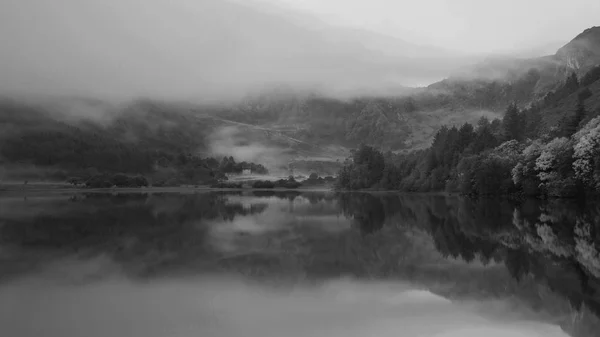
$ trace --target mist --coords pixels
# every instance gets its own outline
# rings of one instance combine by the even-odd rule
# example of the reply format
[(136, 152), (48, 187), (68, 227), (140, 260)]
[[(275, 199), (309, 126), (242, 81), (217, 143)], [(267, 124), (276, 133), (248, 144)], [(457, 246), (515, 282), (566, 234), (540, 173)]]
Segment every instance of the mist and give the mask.
[(361, 30), (331, 26), (307, 14), (264, 3), (220, 0), (181, 0), (150, 2), (139, 0), (112, 0), (99, 2), (92, 0), (28, 0), (3, 3), (0, 17), (0, 38), (3, 42), (3, 51), (0, 55), (1, 95), (61, 95), (93, 97), (103, 99), (125, 100), (138, 97), (209, 102), (236, 99), (257, 87), (285, 84), (300, 90), (317, 91), (338, 96), (364, 94), (393, 94), (401, 92), (407, 86), (424, 85), (446, 77), (452, 70), (470, 63), (472, 58), (437, 48), (417, 46), (394, 38)]
[(207, 137), (208, 143), (209, 155), (219, 158), (232, 156), (237, 161), (244, 161), (257, 163), (261, 164), (270, 169), (276, 168), (283, 165), (287, 165), (290, 159), (288, 152), (284, 148), (271, 145), (267, 145), (267, 143), (259, 140), (255, 140), (250, 137), (250, 133), (245, 132), (236, 126), (225, 126), (217, 129)]

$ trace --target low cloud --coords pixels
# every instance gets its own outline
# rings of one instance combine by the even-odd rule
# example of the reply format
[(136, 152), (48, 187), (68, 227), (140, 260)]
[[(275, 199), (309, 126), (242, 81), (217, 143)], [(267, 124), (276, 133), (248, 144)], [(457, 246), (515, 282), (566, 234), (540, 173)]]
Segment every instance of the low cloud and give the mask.
[(299, 89), (316, 90), (338, 96), (362, 94), (399, 93), (405, 85), (427, 84), (445, 77), (454, 69), (470, 62), (467, 58), (437, 49), (417, 46), (395, 39), (368, 32), (330, 26), (309, 16), (263, 3), (217, 0), (180, 0), (153, 2), (138, 0), (111, 0), (99, 2), (91, 0), (31, 0), (26, 2), (15, 1), (3, 6), (4, 17), (0, 22), (0, 38), (3, 42), (3, 52), (0, 56), (0, 72), (3, 78), (0, 93), (27, 95), (79, 95), (100, 98), (125, 99), (142, 96), (160, 99), (181, 99), (199, 101), (217, 101), (235, 99), (258, 87), (284, 83)]
[[(252, 138), (253, 132), (244, 132), (240, 127), (234, 126), (224, 126), (213, 132), (208, 138), (210, 155), (220, 158), (232, 156), (237, 161), (243, 161), (252, 162), (263, 165), (271, 169), (287, 164), (289, 157), (285, 149), (279, 147), (267, 145), (260, 141)], [(254, 133), (261, 134), (261, 130)]]

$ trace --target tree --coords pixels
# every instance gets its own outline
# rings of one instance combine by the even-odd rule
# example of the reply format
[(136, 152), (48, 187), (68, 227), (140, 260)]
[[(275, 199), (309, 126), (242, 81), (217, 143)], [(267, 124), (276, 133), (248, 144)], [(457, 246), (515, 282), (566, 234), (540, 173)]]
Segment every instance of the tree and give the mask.
[(573, 159), (574, 157), (573, 167), (576, 177), (583, 182), (597, 190), (600, 190), (600, 117), (596, 117), (589, 122), (578, 132), (573, 137), (575, 141)]
[(146, 187), (148, 186), (148, 182), (146, 178), (142, 176), (138, 175), (138, 176), (133, 177), (130, 179), (130, 183), (132, 187)]
[(524, 133), (524, 137), (532, 138), (536, 138), (538, 135), (540, 127), (542, 120), (542, 116), (540, 112), (540, 108), (536, 104), (532, 104), (532, 106), (528, 109), (522, 113), (523, 117)]
[(468, 123), (464, 123), (459, 130), (459, 134), (458, 145), (459, 151), (463, 151), (464, 149), (468, 147), (473, 140), (475, 136), (475, 134), (474, 129), (472, 125)]
[(474, 182), (473, 191), (479, 195), (498, 195), (511, 193), (514, 188), (511, 177), (510, 164), (501, 158), (494, 156), (484, 157), (480, 158), (480, 162), (473, 178)]
[(129, 177), (126, 175), (122, 173), (118, 173), (113, 176), (111, 180), (112, 184), (118, 187), (127, 187), (129, 184)]
[[(572, 126), (574, 127), (575, 131), (577, 130), (581, 122), (585, 119), (586, 115), (585, 105), (583, 99), (579, 99), (577, 105), (576, 109), (575, 114), (573, 117)], [(571, 135), (575, 133), (574, 131)]]
[(67, 179), (67, 181), (68, 183), (73, 185), (76, 186), (83, 183), (84, 182), (80, 179), (82, 178), (75, 177), (71, 177)]
[(391, 190), (395, 190), (399, 189), (402, 176), (401, 172), (398, 167), (397, 167), (391, 163), (386, 163), (385, 168), (383, 172), (382, 178), (380, 182), (380, 186), (385, 189)]
[(360, 189), (372, 187), (381, 181), (385, 167), (385, 160), (382, 153), (372, 147), (366, 145), (362, 145), (359, 149), (353, 153), (352, 161), (346, 162), (338, 174), (338, 179), (336, 187), (342, 189)]
[(497, 143), (497, 141), (492, 132), (492, 128), (489, 120), (485, 117), (481, 117), (478, 122), (477, 127), (475, 134), (474, 139), (470, 146), (471, 151), (476, 154), (481, 152), (487, 149), (495, 147)]
[(573, 148), (571, 140), (563, 137), (564, 138), (556, 138), (544, 146), (540, 155), (536, 160), (535, 169), (538, 173), (541, 184), (546, 190), (549, 196), (572, 196), (577, 192), (572, 172), (573, 156)]
[(577, 103), (575, 111), (573, 115), (569, 117), (565, 115), (561, 120), (559, 124), (560, 128), (560, 133), (562, 137), (570, 137), (577, 132), (580, 124), (585, 118), (586, 114), (584, 102), (583, 100), (579, 99)]
[(518, 189), (524, 194), (527, 195), (534, 196), (539, 194), (539, 186), (541, 182), (535, 169), (537, 159), (540, 155), (544, 146), (538, 139), (527, 146), (522, 152), (518, 163), (513, 168), (511, 172), (513, 182)]
[(220, 169), (222, 172), (227, 173), (233, 173), (235, 169), (235, 160), (231, 157), (224, 157), (221, 162), (219, 170)]
[(510, 140), (514, 139), (520, 141), (522, 137), (522, 125), (520, 115), (518, 108), (515, 103), (511, 103), (507, 108), (506, 112), (503, 118), (502, 123), (503, 136), (505, 140)]
[(362, 145), (354, 155), (353, 160), (354, 164), (358, 166), (363, 167), (366, 174), (366, 181), (368, 186), (372, 186), (381, 180), (385, 166), (385, 161), (382, 153), (374, 148), (366, 145)]

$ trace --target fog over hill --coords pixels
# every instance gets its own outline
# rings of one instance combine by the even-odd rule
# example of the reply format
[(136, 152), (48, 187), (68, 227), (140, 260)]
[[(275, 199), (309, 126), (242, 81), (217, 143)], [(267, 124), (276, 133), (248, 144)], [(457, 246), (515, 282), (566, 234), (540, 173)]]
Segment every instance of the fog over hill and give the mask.
[(470, 58), (438, 48), (417, 46), (397, 39), (361, 30), (331, 26), (307, 14), (252, 2), (210, 0), (154, 2), (131, 0), (101, 2), (90, 0), (63, 0), (55, 1), (31, 0), (26, 3), (13, 1), (2, 5), (4, 14), (0, 24), (0, 36), (4, 45), (0, 61), (0, 71), (5, 79), (0, 86), (0, 91), (12, 94), (80, 95), (100, 98), (125, 99), (143, 96), (159, 99), (203, 101), (237, 98), (252, 89), (266, 85), (284, 83), (299, 89), (313, 89), (339, 95), (350, 93), (388, 94), (397, 92), (404, 86), (427, 84), (445, 77), (452, 70), (471, 62)]
[[(486, 78), (503, 76), (508, 72), (527, 70), (532, 67), (547, 67), (545, 59), (516, 60), (509, 54), (503, 62), (489, 62), (490, 52), (471, 53), (410, 42), (357, 26), (331, 25), (320, 15), (267, 1), (209, 0), (179, 0), (151, 3), (135, 0), (97, 2), (92, 0), (62, 0), (56, 1), (30, 0), (3, 4), (0, 36), (4, 45), (0, 61), (0, 72), (4, 79), (0, 85), (0, 93), (12, 96), (66, 95), (108, 99), (128, 99), (146, 97), (158, 100), (184, 100), (199, 103), (228, 101), (269, 87), (285, 85), (297, 90), (344, 98), (360, 96), (398, 96), (406, 93), (406, 87), (427, 85), (457, 74)], [(558, 61), (574, 66), (581, 63), (559, 56), (574, 54), (563, 49), (550, 63)], [(526, 50), (532, 46), (521, 46), (519, 50)], [(526, 55), (537, 54), (529, 50)]]
[[(569, 86), (567, 79), (573, 72), (580, 81), (600, 62), (600, 27), (591, 27), (549, 55), (528, 58), (488, 53), (470, 53), (410, 42), (360, 26), (333, 24), (317, 14), (265, 1), (211, 0), (175, 0), (171, 2), (67, 0), (54, 1), (28, 0), (28, 7), (19, 1), (1, 5), (0, 36), (4, 44), (0, 59), (0, 94), (8, 99), (0, 103), (1, 150), (0, 161), (19, 165), (49, 166), (74, 172), (108, 162), (97, 158), (125, 149), (125, 154), (104, 169), (137, 173), (156, 172), (157, 162), (186, 166), (188, 156), (236, 156), (238, 161), (253, 160), (274, 164), (269, 169), (281, 169), (294, 160), (326, 159), (333, 162), (344, 159), (350, 150), (363, 143), (388, 151), (409, 151), (428, 148), (441, 125), (476, 124), (480, 118), (499, 119), (512, 101), (521, 108), (547, 100), (541, 113), (549, 112), (538, 124), (549, 130), (574, 110), (578, 87)], [(596, 108), (596, 75), (590, 75), (587, 83), (592, 96), (587, 102), (591, 118)], [(142, 166), (126, 161), (132, 152), (141, 155)], [(82, 162), (78, 153), (92, 151), (98, 151)]]

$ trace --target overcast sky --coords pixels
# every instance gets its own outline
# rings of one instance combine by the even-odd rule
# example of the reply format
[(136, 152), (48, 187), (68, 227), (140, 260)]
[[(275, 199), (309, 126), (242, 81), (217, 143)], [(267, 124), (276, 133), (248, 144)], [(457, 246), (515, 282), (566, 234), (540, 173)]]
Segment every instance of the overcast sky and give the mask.
[(600, 25), (600, 0), (573, 0), (569, 1), (551, 0), (370, 0), (262, 0), (285, 5), (298, 9), (315, 13), (333, 23), (361, 27), (391, 35), (413, 42), (473, 52), (497, 52), (526, 49), (532, 47), (559, 44), (567, 42), (580, 32), (587, 28)]
[(347, 93), (396, 93), (400, 86), (425, 85), (446, 77), (455, 69), (474, 62), (463, 53), (487, 53), (549, 46), (552, 51), (586, 28), (597, 24), (593, 19), (600, 18), (600, 1), (586, 0), (561, 1), (539, 0), (516, 1), (450, 0), (421, 0), (412, 2), (393, 0), (97, 0), (0, 0), (0, 94), (23, 94), (81, 95), (105, 98), (130, 98), (142, 96), (172, 99), (229, 99), (274, 83), (286, 83), (297, 87)]

